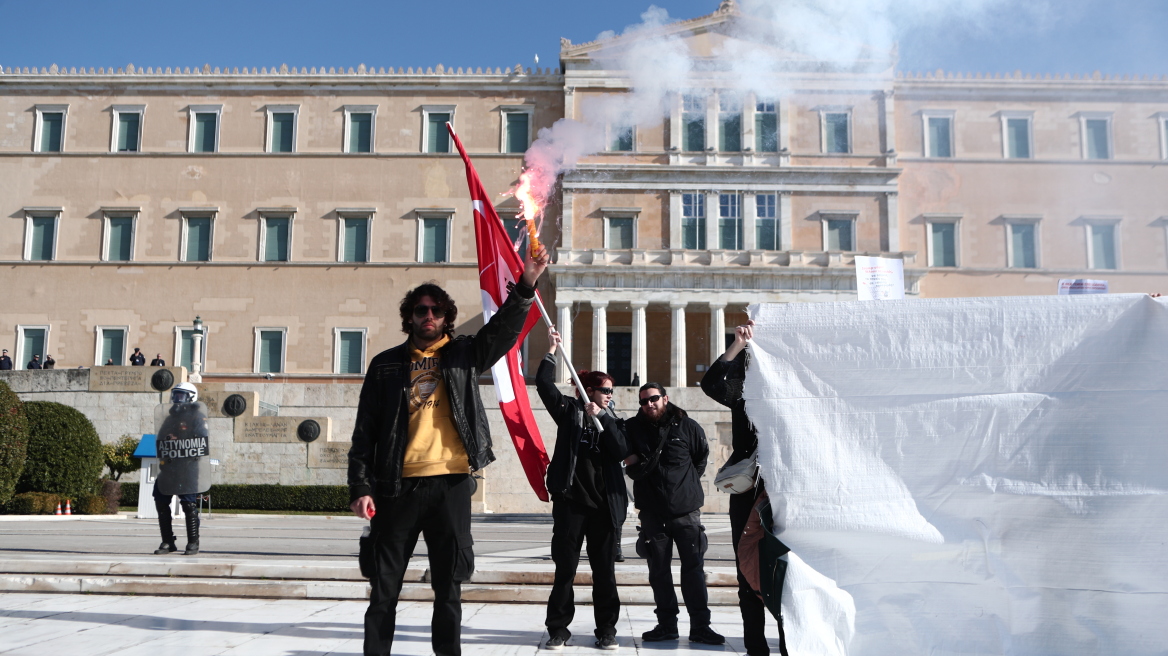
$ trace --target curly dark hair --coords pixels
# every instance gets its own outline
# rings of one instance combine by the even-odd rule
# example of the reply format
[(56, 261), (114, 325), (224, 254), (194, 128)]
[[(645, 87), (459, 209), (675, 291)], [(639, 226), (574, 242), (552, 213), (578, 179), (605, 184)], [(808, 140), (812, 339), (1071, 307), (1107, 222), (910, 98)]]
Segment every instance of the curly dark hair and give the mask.
[(427, 282), (416, 287), (408, 292), (401, 302), (399, 309), (402, 322), (402, 332), (408, 335), (412, 334), (412, 324), (413, 310), (423, 296), (428, 296), (441, 308), (445, 311), (445, 317), (444, 332), (446, 336), (453, 337), (455, 322), (457, 318), (457, 308), (455, 303), (448, 293), (434, 282)]
[[(603, 386), (604, 381), (614, 382), (614, 379), (608, 374), (602, 371), (579, 370), (578, 375), (581, 382), (586, 389), (590, 388), (594, 389)], [(577, 396), (579, 396), (579, 390), (577, 390)]]

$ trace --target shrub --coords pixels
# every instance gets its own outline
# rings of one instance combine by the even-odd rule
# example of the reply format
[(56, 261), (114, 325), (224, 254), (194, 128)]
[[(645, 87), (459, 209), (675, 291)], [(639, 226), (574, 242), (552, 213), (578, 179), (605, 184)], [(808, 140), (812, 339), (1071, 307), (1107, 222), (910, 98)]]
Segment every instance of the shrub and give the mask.
[(0, 507), (8, 502), (13, 496), (25, 464), (28, 432), (27, 420), (23, 405), (19, 398), (4, 381), (0, 381)]
[(120, 492), (120, 499), (117, 505), (124, 506), (137, 506), (138, 502), (140, 484), (136, 482), (119, 482)]
[(109, 514), (116, 514), (119, 509), (119, 503), (121, 495), (121, 485), (117, 480), (102, 479), (99, 493), (105, 501), (106, 505), (105, 512)]
[(139, 441), (129, 434), (123, 434), (116, 443), (103, 445), (103, 454), (105, 466), (109, 469), (110, 477), (113, 481), (118, 481), (122, 474), (137, 471), (140, 467), (140, 459), (132, 457)]
[(26, 492), (14, 496), (6, 506), (5, 511), (10, 514), (54, 514), (58, 503), (64, 503), (59, 495), (36, 492)]
[(28, 423), (28, 444), (25, 465), (17, 486), (19, 492), (52, 492), (71, 499), (93, 493), (104, 464), (102, 445), (99, 437), (91, 422), (79, 411), (63, 404), (52, 402), (25, 402), (24, 408)]
[(107, 500), (103, 495), (90, 493), (81, 495), (74, 499), (72, 505), (73, 514), (93, 515), (108, 514), (107, 504)]
[(213, 485), (209, 491), (214, 509), (288, 510), (299, 511), (318, 511), (349, 512), (350, 499), (348, 486), (298, 485), (223, 484), (225, 485)]

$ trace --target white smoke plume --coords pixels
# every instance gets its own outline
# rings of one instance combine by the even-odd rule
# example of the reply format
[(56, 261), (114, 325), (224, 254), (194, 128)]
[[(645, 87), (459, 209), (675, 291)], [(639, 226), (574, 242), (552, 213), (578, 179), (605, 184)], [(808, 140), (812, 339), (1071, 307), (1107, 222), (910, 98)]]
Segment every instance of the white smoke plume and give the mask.
[[(1043, 25), (1053, 10), (1052, 0), (1030, 0), (1024, 4), (1005, 0), (738, 0), (737, 5), (744, 19), (735, 22), (726, 44), (713, 54), (721, 66), (710, 74), (717, 77), (719, 87), (776, 99), (788, 94), (776, 73), (790, 67), (792, 60), (813, 64), (823, 71), (884, 71), (895, 65), (895, 48), (898, 38), (908, 30), (960, 23), (965, 29), (998, 29), (1004, 25)], [(582, 157), (605, 150), (608, 126), (636, 125), (646, 129), (659, 124), (668, 113), (668, 105), (678, 92), (703, 93), (704, 59), (691, 51), (684, 37), (667, 33), (672, 20), (664, 8), (650, 6), (641, 16), (642, 22), (617, 33), (600, 33), (598, 40), (615, 39), (612, 48), (596, 57), (606, 68), (625, 71), (630, 82), (630, 91), (587, 100), (579, 109), (586, 122), (565, 118), (540, 131), (525, 157), (525, 166), (533, 175), (533, 193), (542, 205), (553, 191), (558, 176), (575, 168)]]

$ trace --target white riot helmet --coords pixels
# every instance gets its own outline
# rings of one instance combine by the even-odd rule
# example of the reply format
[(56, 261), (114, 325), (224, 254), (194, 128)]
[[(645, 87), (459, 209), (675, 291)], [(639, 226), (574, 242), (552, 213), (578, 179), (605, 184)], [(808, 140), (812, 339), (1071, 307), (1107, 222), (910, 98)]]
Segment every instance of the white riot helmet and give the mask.
[(185, 382), (177, 385), (172, 389), (170, 399), (171, 403), (193, 403), (197, 401), (198, 397), (197, 388), (191, 383)]

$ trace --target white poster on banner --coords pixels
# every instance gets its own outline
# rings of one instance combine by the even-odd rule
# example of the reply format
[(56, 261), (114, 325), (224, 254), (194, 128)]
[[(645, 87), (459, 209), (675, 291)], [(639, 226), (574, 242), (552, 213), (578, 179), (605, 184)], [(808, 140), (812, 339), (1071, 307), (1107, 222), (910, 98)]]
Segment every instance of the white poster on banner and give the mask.
[(1109, 282), (1105, 280), (1077, 279), (1059, 279), (1058, 295), (1102, 294), (1109, 294)]
[(896, 300), (904, 298), (904, 283), (903, 260), (899, 259), (865, 256), (856, 256), (855, 261), (857, 280), (857, 288), (858, 300), (864, 301), (871, 300)]
[(747, 414), (758, 429), (758, 459), (780, 539), (792, 550), (781, 602), (789, 653), (821, 656), (992, 655), (1028, 656), (1065, 654), (1164, 655), (1168, 649), (1168, 567), (1164, 567), (1168, 529), (1168, 444), (1163, 412), (1168, 402), (1168, 299), (1139, 294), (1113, 294), (1063, 300), (1059, 296), (933, 299), (870, 304), (842, 302), (750, 306), (754, 329), (744, 393)]

